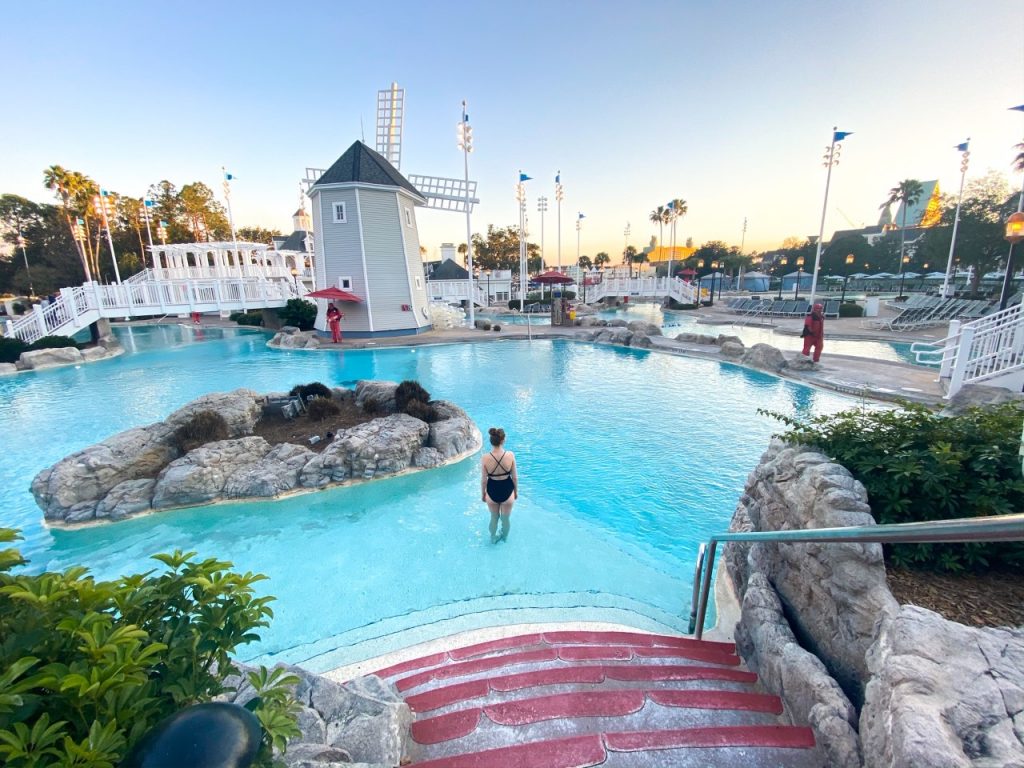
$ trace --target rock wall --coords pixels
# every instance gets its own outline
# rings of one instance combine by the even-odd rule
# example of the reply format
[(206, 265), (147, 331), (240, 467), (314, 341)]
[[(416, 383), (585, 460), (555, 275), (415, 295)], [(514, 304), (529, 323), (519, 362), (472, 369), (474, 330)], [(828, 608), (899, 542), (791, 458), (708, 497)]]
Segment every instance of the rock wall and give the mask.
[[(883, 768), (965, 768), (1024, 767), (1024, 632), (1020, 630), (967, 628), (917, 606), (899, 606), (888, 589), (879, 545), (831, 544), (731, 544), (725, 548), (724, 561), (741, 596), (742, 612), (736, 635), (738, 648), (769, 689), (782, 697), (795, 721), (811, 725), (827, 766)], [(730, 530), (784, 530), (873, 524), (864, 488), (843, 468), (811, 449), (787, 446), (776, 439), (750, 476)]]
[[(297, 491), (310, 490), (411, 470), (435, 467), (477, 452), (482, 443), (480, 432), (461, 408), (445, 401), (434, 402), (439, 420), (429, 424), (405, 414), (393, 414), (395, 382), (360, 381), (357, 385), (355, 401), (381, 417), (339, 432), (319, 454), (304, 446), (286, 443), (274, 446), (252, 433), (263, 412), (266, 397), (245, 389), (203, 396), (171, 414), (166, 421), (122, 432), (72, 455), (37, 474), (30, 488), (47, 521), (58, 525), (117, 520), (140, 513), (228, 500), (270, 498)], [(229, 439), (208, 443), (183, 454), (175, 438), (175, 431), (198, 411), (220, 412), (228, 424)]]

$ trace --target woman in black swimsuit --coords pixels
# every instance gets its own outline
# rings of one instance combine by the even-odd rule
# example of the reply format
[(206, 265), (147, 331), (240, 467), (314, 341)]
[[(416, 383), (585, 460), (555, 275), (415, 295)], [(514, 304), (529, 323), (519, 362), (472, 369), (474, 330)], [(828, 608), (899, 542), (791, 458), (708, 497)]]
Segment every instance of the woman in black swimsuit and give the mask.
[[(492, 449), (482, 457), (481, 474), (482, 499), (487, 505), (491, 515), (489, 527), (492, 544), (506, 540), (510, 526), (509, 516), (514, 502), (518, 495), (518, 481), (515, 457), (512, 452), (504, 450), (505, 434), (504, 430), (499, 428), (490, 428), (489, 432)], [(502, 524), (500, 535), (496, 535), (499, 516)]]

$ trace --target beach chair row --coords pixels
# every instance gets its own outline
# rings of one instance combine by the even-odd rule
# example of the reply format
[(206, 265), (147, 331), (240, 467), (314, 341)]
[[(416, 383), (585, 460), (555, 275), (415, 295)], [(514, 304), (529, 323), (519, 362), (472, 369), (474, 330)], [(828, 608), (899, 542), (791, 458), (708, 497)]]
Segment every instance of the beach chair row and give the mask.
[[(725, 301), (727, 307), (735, 313), (753, 316), (776, 317), (802, 317), (810, 311), (810, 304), (805, 300), (787, 300), (732, 297)], [(839, 317), (839, 303), (837, 299), (824, 302), (825, 317)]]
[(914, 306), (896, 305), (899, 310), (898, 314), (890, 318), (869, 322), (871, 327), (893, 330), (904, 330), (945, 324), (954, 319), (965, 320), (977, 319), (991, 311), (995, 305), (992, 301), (953, 298), (945, 299), (934, 297), (924, 297), (929, 300), (916, 302)]

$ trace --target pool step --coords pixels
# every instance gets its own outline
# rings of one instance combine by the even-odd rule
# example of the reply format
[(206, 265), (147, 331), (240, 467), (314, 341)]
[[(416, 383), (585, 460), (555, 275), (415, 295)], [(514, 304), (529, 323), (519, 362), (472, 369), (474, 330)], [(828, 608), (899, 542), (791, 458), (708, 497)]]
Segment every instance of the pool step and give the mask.
[(414, 766), (457, 768), (582, 768), (593, 765), (614, 768), (677, 766), (726, 766), (819, 768), (822, 764), (810, 729), (786, 724), (782, 701), (758, 689), (756, 675), (743, 667), (733, 644), (696, 641), (690, 638), (625, 632), (573, 632), (527, 634), (458, 648), (393, 665), (375, 673), (393, 683), (416, 716), (412, 728)]

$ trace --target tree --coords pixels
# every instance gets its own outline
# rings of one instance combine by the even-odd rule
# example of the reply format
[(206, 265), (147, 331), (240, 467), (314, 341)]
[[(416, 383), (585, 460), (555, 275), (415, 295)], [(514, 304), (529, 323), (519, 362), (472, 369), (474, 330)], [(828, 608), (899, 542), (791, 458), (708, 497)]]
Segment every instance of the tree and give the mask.
[(274, 237), (278, 237), (282, 235), (281, 231), (277, 229), (268, 229), (257, 226), (240, 227), (236, 232), (240, 241), (266, 244), (271, 245)]
[(659, 225), (659, 237), (658, 242), (659, 248), (663, 243), (662, 235), (663, 233), (663, 227), (667, 220), (667, 216), (670, 215), (666, 208), (663, 206), (659, 206), (649, 214), (649, 219), (650, 221)]
[(923, 188), (920, 182), (914, 179), (908, 179), (901, 182), (890, 190), (888, 199), (881, 205), (880, 209), (888, 207), (895, 203), (902, 203), (902, 216), (899, 261), (899, 273), (903, 273), (903, 260), (904, 256), (906, 223), (908, 208), (919, 200), (923, 192)]
[(54, 191), (62, 206), (66, 223), (71, 236), (76, 245), (87, 281), (91, 280), (90, 270), (83, 244), (74, 239), (75, 228), (71, 218), (71, 207), (72, 191), (68, 173), (62, 166), (54, 165), (45, 170), (43, 181), (45, 187)]
[(594, 258), (593, 262), (594, 266), (600, 268), (609, 263), (611, 259), (609, 255), (605, 252), (599, 252)]
[(1014, 148), (1019, 151), (1013, 162), (1012, 166), (1014, 171), (1018, 173), (1024, 173), (1024, 143), (1019, 143)]
[[(849, 235), (834, 240), (823, 250), (821, 258), (821, 271), (825, 274), (834, 274), (844, 276), (865, 271), (870, 263), (879, 264), (875, 249), (861, 235)], [(852, 264), (846, 265), (846, 257), (851, 254), (855, 257)]]
[(585, 255), (581, 255), (578, 260), (578, 266), (582, 269), (590, 269), (593, 265), (591, 260), (589, 256)]
[(225, 240), (230, 236), (230, 227), (223, 207), (215, 199), (212, 190), (201, 182), (194, 182), (183, 187), (180, 196), (183, 211), (197, 242), (208, 238)]
[(688, 206), (686, 201), (678, 198), (672, 200), (669, 207), (670, 211), (670, 217), (672, 228), (672, 246), (667, 273), (667, 277), (674, 277), (674, 271), (672, 267), (672, 261), (675, 254), (676, 240), (676, 224), (677, 220), (685, 216), (688, 211)]
[[(519, 238), (518, 227), (512, 226), (498, 228), (489, 224), (486, 239), (477, 232), (473, 236), (474, 265), (481, 269), (510, 270), (515, 273), (519, 273)], [(539, 247), (532, 243), (527, 243), (528, 269), (539, 257)]]
[(636, 258), (637, 250), (635, 246), (630, 245), (626, 247), (624, 254), (624, 263), (627, 264), (630, 270), (630, 276), (632, 273), (631, 267)]

